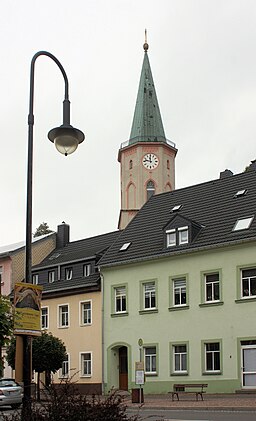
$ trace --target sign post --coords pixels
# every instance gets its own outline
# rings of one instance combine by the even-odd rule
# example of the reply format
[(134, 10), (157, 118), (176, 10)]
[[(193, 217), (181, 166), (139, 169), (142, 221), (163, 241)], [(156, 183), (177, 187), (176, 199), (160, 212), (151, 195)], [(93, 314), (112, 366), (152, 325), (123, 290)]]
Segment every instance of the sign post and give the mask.
[(140, 360), (139, 362), (135, 362), (135, 383), (140, 386), (139, 403), (142, 403), (142, 385), (144, 385), (145, 381), (144, 362), (142, 357), (143, 343), (143, 339), (140, 338), (138, 341), (139, 348)]

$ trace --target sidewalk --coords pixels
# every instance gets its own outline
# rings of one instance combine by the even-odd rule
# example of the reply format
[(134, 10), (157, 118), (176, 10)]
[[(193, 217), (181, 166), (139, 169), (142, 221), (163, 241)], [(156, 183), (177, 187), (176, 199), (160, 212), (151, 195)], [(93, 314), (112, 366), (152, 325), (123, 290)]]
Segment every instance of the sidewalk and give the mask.
[[(175, 409), (206, 410), (220, 410), (243, 411), (243, 410), (256, 412), (256, 394), (204, 394), (204, 401), (198, 400), (197, 402), (194, 395), (186, 396), (181, 396), (179, 401), (172, 401), (171, 395), (145, 395), (143, 407), (149, 409)], [(131, 396), (125, 398), (125, 404), (129, 407), (134, 407), (132, 408), (140, 407), (140, 404), (131, 402)]]

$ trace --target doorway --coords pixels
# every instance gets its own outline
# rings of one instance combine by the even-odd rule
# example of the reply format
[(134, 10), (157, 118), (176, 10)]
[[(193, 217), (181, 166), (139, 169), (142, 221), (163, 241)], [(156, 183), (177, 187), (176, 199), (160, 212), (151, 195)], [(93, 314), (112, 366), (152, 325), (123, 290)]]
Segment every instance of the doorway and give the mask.
[(128, 366), (127, 351), (127, 347), (123, 346), (119, 348), (119, 389), (122, 390), (128, 390)]
[(248, 345), (246, 346), (242, 346), (241, 350), (242, 354), (242, 386), (243, 388), (247, 388), (256, 389), (256, 345)]

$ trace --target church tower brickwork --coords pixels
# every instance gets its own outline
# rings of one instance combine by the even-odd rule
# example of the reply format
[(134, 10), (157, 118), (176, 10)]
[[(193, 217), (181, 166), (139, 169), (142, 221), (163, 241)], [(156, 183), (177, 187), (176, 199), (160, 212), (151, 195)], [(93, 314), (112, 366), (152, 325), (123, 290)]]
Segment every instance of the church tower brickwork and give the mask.
[(132, 126), (130, 137), (128, 141), (122, 144), (117, 157), (121, 167), (121, 207), (118, 228), (123, 230), (138, 211), (153, 194), (157, 194), (175, 189), (175, 158), (177, 151), (174, 143), (166, 139), (151, 70), (148, 55), (148, 45), (145, 41), (144, 48), (144, 57)]

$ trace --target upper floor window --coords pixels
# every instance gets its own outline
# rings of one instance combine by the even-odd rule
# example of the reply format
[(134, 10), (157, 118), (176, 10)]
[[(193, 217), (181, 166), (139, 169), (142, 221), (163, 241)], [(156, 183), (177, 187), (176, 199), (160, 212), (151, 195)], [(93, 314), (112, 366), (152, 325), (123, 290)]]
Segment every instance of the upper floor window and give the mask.
[(145, 373), (148, 374), (155, 374), (157, 373), (156, 360), (156, 347), (154, 346), (150, 347), (145, 347), (144, 350), (145, 369)]
[(92, 323), (92, 305), (91, 301), (85, 301), (80, 304), (81, 306), (81, 325), (88, 325)]
[(256, 268), (252, 268), (250, 269), (242, 269), (241, 272), (241, 290), (242, 298), (246, 298), (255, 297), (256, 295)]
[(123, 287), (117, 287), (114, 289), (115, 293), (115, 312), (117, 313), (121, 313), (126, 312), (127, 308), (126, 303), (126, 288), (122, 286)]
[(48, 329), (48, 321), (49, 311), (48, 307), (42, 307), (41, 310), (41, 328), (44, 329)]
[(36, 285), (38, 284), (38, 280), (39, 276), (38, 274), (33, 274), (32, 277), (32, 283)]
[(84, 278), (85, 277), (86, 277), (90, 275), (91, 273), (91, 264), (85, 264), (83, 267)]
[(208, 302), (215, 301), (219, 301), (220, 299), (220, 284), (219, 273), (212, 273), (210, 274), (205, 274), (205, 301)]
[(48, 282), (51, 283), (55, 281), (55, 271), (49, 271), (48, 274)]
[(69, 325), (69, 305), (67, 304), (63, 305), (59, 305), (59, 327), (63, 328), (64, 327), (68, 327)]
[(65, 271), (65, 279), (67, 280), (71, 280), (72, 278), (72, 268), (66, 268)]
[(80, 360), (81, 368), (81, 377), (90, 377), (92, 374), (92, 356), (91, 352), (85, 352), (87, 353), (82, 353), (80, 354), (81, 362)]
[(155, 187), (154, 182), (150, 180), (151, 181), (148, 181), (146, 189), (147, 193), (147, 200), (153, 195), (155, 194)]
[(144, 309), (148, 310), (151, 309), (155, 309), (156, 307), (156, 289), (155, 282), (149, 282), (143, 284), (144, 302)]
[(186, 279), (174, 279), (173, 282), (173, 292), (174, 302), (174, 306), (183, 306), (187, 304), (186, 291)]

